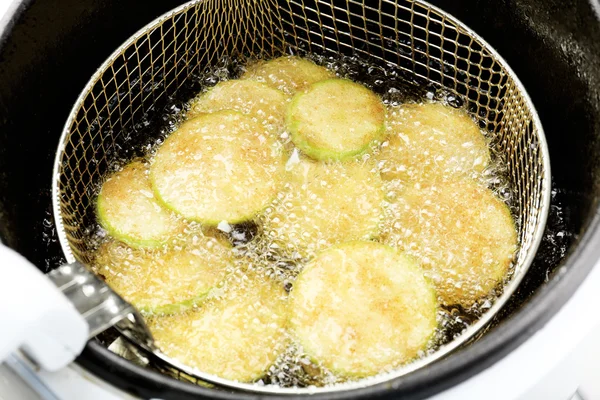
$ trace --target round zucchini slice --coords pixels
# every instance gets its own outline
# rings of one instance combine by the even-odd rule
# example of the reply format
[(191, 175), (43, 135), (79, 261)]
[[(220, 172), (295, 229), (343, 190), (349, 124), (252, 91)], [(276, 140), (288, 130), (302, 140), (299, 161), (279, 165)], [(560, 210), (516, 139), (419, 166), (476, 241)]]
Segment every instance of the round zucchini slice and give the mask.
[(228, 280), (222, 297), (212, 299), (196, 310), (174, 316), (153, 318), (149, 322), (149, 327), (160, 349), (167, 355), (203, 372), (231, 380), (243, 382), (252, 382), (262, 377), (285, 348), (287, 343), (287, 321), (286, 308), (287, 296), (282, 285), (267, 277), (256, 274), (236, 275), (237, 281)]
[(101, 246), (96, 256), (95, 271), (104, 277), (107, 284), (124, 298), (146, 314), (173, 314), (197, 305), (205, 299), (208, 293), (225, 279), (226, 274), (234, 268), (234, 257), (232, 249), (222, 241), (198, 233), (191, 236), (186, 245), (172, 248), (148, 249), (134, 249), (116, 241), (109, 241)]
[(313, 359), (335, 373), (346, 377), (361, 378), (388, 371), (404, 363), (412, 360), (425, 350), (437, 326), (437, 301), (434, 289), (424, 276), (419, 266), (410, 258), (385, 245), (373, 242), (349, 242), (326, 250), (308, 264), (296, 280), (290, 296), (290, 313), (291, 327), (306, 353)]
[(148, 174), (148, 168), (142, 161), (135, 161), (125, 166), (122, 170), (111, 175), (104, 183), (97, 200), (97, 213), (100, 224), (107, 230), (110, 235), (134, 247), (154, 247), (159, 246), (184, 229), (184, 222), (169, 210), (162, 207), (153, 193)]
[(507, 206), (488, 189), (467, 178), (454, 181), (436, 184), (416, 185), (408, 188), (388, 205), (386, 222), (382, 234), (383, 241), (404, 251), (419, 260), (427, 275), (435, 285), (443, 304), (469, 307), (486, 295), (505, 278), (517, 248), (517, 234), (514, 222)]
[(288, 94), (293, 94), (316, 82), (327, 79), (334, 78), (335, 74), (323, 67), (317, 65), (311, 61), (303, 58), (286, 56), (267, 61), (260, 61), (248, 67), (247, 71), (242, 77), (242, 79), (254, 80), (265, 83), (274, 88), (282, 91)]
[(269, 240), (290, 253), (296, 252), (303, 257), (310, 257), (317, 251), (338, 243), (352, 240), (369, 239), (378, 235), (383, 212), (384, 191), (383, 183), (375, 165), (368, 163), (351, 162), (347, 163), (320, 163), (310, 160), (302, 159), (290, 169), (285, 187), (271, 207), (267, 208), (262, 218), (263, 226)]
[(387, 136), (377, 157), (383, 178), (387, 180), (396, 179), (414, 182), (439, 178), (448, 179), (462, 176), (477, 177), (490, 164), (490, 154), (486, 140), (477, 124), (466, 112), (438, 103), (408, 104), (388, 109), (386, 126)]
[(264, 83), (248, 80), (232, 80), (219, 83), (201, 96), (192, 103), (191, 108), (187, 115), (189, 119), (204, 113), (211, 113), (224, 110), (234, 110), (249, 115), (256, 122), (261, 123), (271, 134), (278, 134), (284, 128), (286, 107), (290, 97), (279, 90), (270, 87)]
[(367, 150), (370, 144), (380, 139), (383, 135), (385, 115), (383, 104), (373, 92), (361, 85), (345, 79), (330, 79), (313, 84), (306, 90), (295, 95), (288, 108), (286, 119), (286, 125), (290, 132), (293, 143), (308, 156), (318, 160), (343, 160), (360, 154)]
[(169, 136), (158, 150), (152, 162), (150, 176), (155, 193), (166, 206), (189, 220), (197, 221), (209, 225), (217, 225), (221, 222), (236, 223), (251, 219), (271, 202), (280, 186), (283, 163), (281, 148), (275, 139), (265, 131), (264, 127), (253, 121), (250, 117), (234, 111), (221, 111), (209, 114), (204, 114), (185, 122)]

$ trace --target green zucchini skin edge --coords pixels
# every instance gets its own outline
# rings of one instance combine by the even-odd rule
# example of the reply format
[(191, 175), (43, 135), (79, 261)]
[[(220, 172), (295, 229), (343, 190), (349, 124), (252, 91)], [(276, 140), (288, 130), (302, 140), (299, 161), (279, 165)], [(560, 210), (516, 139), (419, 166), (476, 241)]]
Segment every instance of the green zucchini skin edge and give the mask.
[[(373, 147), (379, 144), (383, 139), (386, 129), (386, 124), (385, 117), (383, 122), (375, 132), (371, 141), (360, 148), (346, 151), (335, 151), (327, 149), (323, 149), (314, 147), (299, 133), (298, 127), (301, 122), (292, 116), (292, 110), (296, 108), (297, 104), (306, 93), (306, 91), (300, 91), (293, 96), (291, 101), (288, 106), (285, 118), (286, 126), (290, 133), (293, 143), (304, 153), (308, 156), (316, 160), (329, 161), (344, 161), (365, 154)], [(308, 87), (310, 88), (326, 84), (332, 81), (343, 81), (355, 85), (359, 85), (348, 79), (333, 78), (316, 82)]]
[[(294, 335), (294, 337), (298, 342), (304, 351), (305, 356), (312, 362), (317, 365), (321, 365), (320, 360), (313, 356), (315, 352), (303, 342), (301, 336), (295, 333), (292, 321), (293, 317), (292, 309), (288, 315), (290, 328)], [(418, 268), (422, 271), (417, 260), (413, 257), (400, 251), (393, 247), (379, 242), (371, 241), (380, 245), (388, 251), (395, 254), (400, 254), (411, 262), (410, 269)], [(347, 370), (341, 369), (333, 369), (326, 367), (329, 371), (338, 376), (346, 377), (352, 379), (360, 379), (369, 377), (370, 375), (357, 374)], [(436, 306), (434, 310), (436, 314), (439, 308), (439, 302), (436, 290), (430, 279), (423, 275), (429, 287), (433, 302)], [(321, 254), (329, 251), (347, 247), (352, 247), (352, 245), (366, 242), (370, 241), (366, 241), (355, 240), (332, 246), (319, 253)], [(299, 287), (298, 280), (307, 268), (304, 268), (297, 277), (290, 295), (290, 302), (293, 302), (294, 291)], [(425, 344), (423, 350), (427, 349), (433, 342), (437, 329), (434, 329), (427, 339)], [(405, 361), (402, 365), (406, 365), (418, 359), (418, 356)]]
[(168, 241), (168, 237), (162, 240), (150, 240), (152, 239), (145, 240), (133, 239), (127, 234), (123, 233), (112, 225), (106, 217), (105, 212), (104, 199), (102, 195), (100, 194), (97, 199), (96, 204), (96, 215), (101, 226), (107, 231), (110, 236), (134, 248), (155, 248), (163, 245)]
[[(156, 197), (158, 203), (159, 203), (164, 207), (179, 215), (189, 221), (197, 222), (208, 227), (212, 227), (216, 226), (223, 221), (222, 219), (216, 220), (209, 219), (193, 218), (186, 216), (181, 215), (177, 209), (173, 207), (170, 203), (166, 202), (157, 189), (155, 184), (154, 177), (152, 172), (150, 172), (150, 179), (153, 193)], [(265, 210), (271, 203), (267, 203), (261, 210), (254, 210), (250, 213), (239, 218), (235, 218), (227, 219), (226, 222), (230, 224), (236, 224), (245, 222), (253, 220)]]
[[(174, 207), (163, 198), (160, 192), (157, 188), (154, 169), (150, 166), (149, 171), (149, 178), (152, 190), (158, 203), (162, 206), (180, 216), (186, 220), (200, 223), (205, 226), (212, 227), (216, 226), (224, 220), (222, 219), (215, 220), (211, 219), (193, 218), (188, 216), (184, 216)], [(227, 223), (232, 224), (236, 224), (254, 220), (258, 216), (263, 213), (265, 209), (269, 207), (272, 201), (276, 196), (276, 193), (271, 200), (264, 205), (262, 209), (252, 211), (238, 218), (230, 218), (226, 220)], [(190, 121), (195, 119), (202, 118), (206, 115), (221, 113), (228, 113), (241, 115), (247, 117), (247, 115), (238, 111), (230, 110), (222, 110), (214, 113), (200, 114), (186, 121)], [(281, 154), (282, 161), (287, 154)], [(282, 171), (279, 175), (283, 176)]]
[(139, 307), (140, 310), (144, 316), (155, 316), (172, 315), (182, 313), (194, 307), (198, 306), (205, 301), (212, 289), (212, 288), (207, 291), (194, 297), (184, 301), (176, 303), (168, 304), (152, 307), (145, 306)]
[[(229, 224), (237, 224), (249, 221), (253, 221), (260, 215), (272, 204), (269, 201), (262, 209), (258, 210), (254, 210), (250, 213), (239, 218), (228, 219), (225, 221)], [(164, 207), (172, 211), (178, 215), (182, 215), (178, 211), (163, 199), (159, 191), (155, 189), (154, 179), (151, 171), (150, 173), (150, 179), (153, 191), (156, 197), (158, 203), (159, 203)], [(224, 220), (217, 220), (205, 219), (193, 218), (185, 217), (186, 220), (200, 223), (205, 226), (210, 227), (215, 227)], [(165, 242), (162, 242), (155, 246), (160, 245)]]

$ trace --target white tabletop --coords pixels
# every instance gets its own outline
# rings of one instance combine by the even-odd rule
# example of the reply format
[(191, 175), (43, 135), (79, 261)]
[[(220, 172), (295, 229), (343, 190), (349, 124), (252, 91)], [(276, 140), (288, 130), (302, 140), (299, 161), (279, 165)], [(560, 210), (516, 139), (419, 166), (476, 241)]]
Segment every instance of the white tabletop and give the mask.
[(11, 0), (0, 0), (0, 20), (3, 19), (8, 9), (12, 6), (16, 6), (16, 4)]

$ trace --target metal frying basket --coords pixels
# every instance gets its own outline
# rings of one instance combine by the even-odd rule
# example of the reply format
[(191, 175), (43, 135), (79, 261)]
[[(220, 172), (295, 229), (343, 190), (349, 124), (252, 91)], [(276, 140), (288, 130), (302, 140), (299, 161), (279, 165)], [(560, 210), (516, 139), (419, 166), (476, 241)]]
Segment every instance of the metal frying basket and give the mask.
[[(187, 3), (155, 20), (138, 32), (113, 53), (93, 76), (79, 97), (67, 121), (60, 141), (54, 169), (53, 194), (54, 213), (62, 247), (69, 262), (91, 263), (88, 233), (95, 225), (94, 204), (95, 188), (121, 150), (132, 146), (131, 138), (140, 122), (149, 120), (160, 112), (160, 106), (196, 79), (199, 71), (224, 59), (269, 58), (289, 53), (316, 54), (323, 56), (347, 54), (399, 69), (413, 81), (444, 90), (464, 99), (469, 109), (491, 133), (494, 151), (505, 158), (520, 240), (514, 271), (501, 296), (484, 316), (459, 337), (430, 356), (391, 373), (337, 387), (313, 388), (309, 392), (344, 390), (385, 381), (412, 371), (446, 355), (472, 337), (485, 326), (511, 295), (528, 269), (542, 236), (550, 200), (550, 163), (542, 127), (531, 101), (518, 79), (503, 59), (474, 32), (441, 10), (419, 0), (196, 0)], [(237, 383), (211, 377), (160, 355), (153, 359), (161, 368), (178, 377), (197, 382), (210, 382), (243, 390), (286, 393), (308, 393), (309, 389), (295, 388), (278, 388)]]

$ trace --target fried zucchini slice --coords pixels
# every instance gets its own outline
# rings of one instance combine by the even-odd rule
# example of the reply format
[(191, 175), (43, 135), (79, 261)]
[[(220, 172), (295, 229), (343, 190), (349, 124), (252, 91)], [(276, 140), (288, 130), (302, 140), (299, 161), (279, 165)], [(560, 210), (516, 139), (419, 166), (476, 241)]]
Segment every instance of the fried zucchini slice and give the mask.
[(347, 377), (360, 378), (374, 375), (394, 368), (417, 357), (426, 347), (436, 328), (437, 300), (433, 287), (425, 278), (421, 269), (415, 261), (387, 246), (373, 242), (349, 242), (325, 250), (309, 263), (295, 281), (290, 298), (290, 312), (291, 328), (306, 352), (313, 359), (335, 373)]
[(461, 179), (450, 182), (424, 185), (416, 185), (409, 187), (399, 196), (391, 202), (386, 210), (387, 218), (382, 234), (383, 241), (404, 251), (419, 260), (427, 275), (435, 285), (443, 304), (469, 307), (486, 295), (505, 278), (517, 248), (517, 234), (514, 221), (508, 208), (492, 191), (468, 179)]
[(148, 176), (148, 167), (142, 161), (134, 161), (110, 176), (104, 183), (97, 199), (97, 215), (100, 223), (112, 237), (116, 238), (134, 247), (155, 247), (164, 243), (171, 237), (182, 231), (184, 227), (184, 222), (168, 209), (162, 207), (154, 195)]
[(221, 82), (194, 100), (187, 115), (188, 118), (193, 118), (203, 113), (211, 113), (224, 110), (234, 110), (251, 116), (254, 121), (262, 125), (272, 134), (277, 134), (284, 128), (286, 108), (289, 96), (280, 91), (260, 82), (248, 80), (232, 80)]
[(234, 268), (234, 257), (232, 249), (223, 241), (198, 233), (191, 236), (186, 245), (169, 248), (165, 247), (157, 249), (134, 249), (116, 241), (110, 241), (102, 245), (97, 252), (94, 267), (95, 271), (104, 277), (107, 284), (128, 301), (146, 314), (171, 314), (183, 311), (202, 302), (210, 291), (223, 281), (227, 273)]
[(271, 202), (280, 186), (283, 163), (281, 149), (276, 140), (260, 125), (247, 116), (235, 111), (221, 111), (209, 114), (204, 114), (185, 122), (169, 136), (158, 150), (151, 164), (150, 177), (155, 192), (160, 200), (169, 208), (188, 219), (210, 225), (216, 225), (220, 222), (236, 223), (251, 219)]
[(201, 371), (227, 379), (242, 382), (252, 382), (262, 377), (285, 348), (288, 340), (286, 332), (287, 324), (286, 306), (287, 298), (283, 285), (265, 276), (251, 273), (240, 277), (236, 275), (237, 281), (228, 281), (222, 297), (211, 300), (196, 310), (174, 316), (153, 318), (149, 322), (149, 327), (159, 347), (165, 354)]
[(271, 241), (290, 253), (297, 252), (303, 257), (308, 257), (320, 250), (338, 243), (353, 240), (368, 239), (377, 236), (383, 213), (382, 203), (385, 195), (381, 178), (374, 164), (354, 162), (346, 163), (321, 163), (303, 159), (291, 167), (285, 187), (271, 206), (267, 208), (262, 218), (263, 228)]
[(248, 67), (241, 79), (245, 79), (254, 80), (265, 83), (274, 88), (282, 91), (288, 94), (293, 94), (316, 82), (335, 77), (335, 74), (323, 67), (317, 65), (309, 60), (297, 57), (290, 56), (286, 56), (267, 61), (260, 61)]
[(490, 155), (487, 142), (476, 122), (465, 112), (439, 103), (428, 103), (426, 104), (405, 104), (398, 107), (388, 108), (386, 128), (387, 136), (377, 157), (383, 178), (387, 180), (396, 179), (414, 182), (439, 178), (446, 179), (463, 176), (476, 177), (490, 164)]
[(309, 156), (318, 160), (343, 160), (361, 154), (375, 141), (381, 139), (384, 131), (385, 114), (383, 104), (377, 96), (367, 88), (361, 85), (345, 79), (330, 79), (315, 83), (304, 91), (296, 94), (289, 105), (286, 118), (286, 126), (290, 132), (293, 143), (302, 151)]

